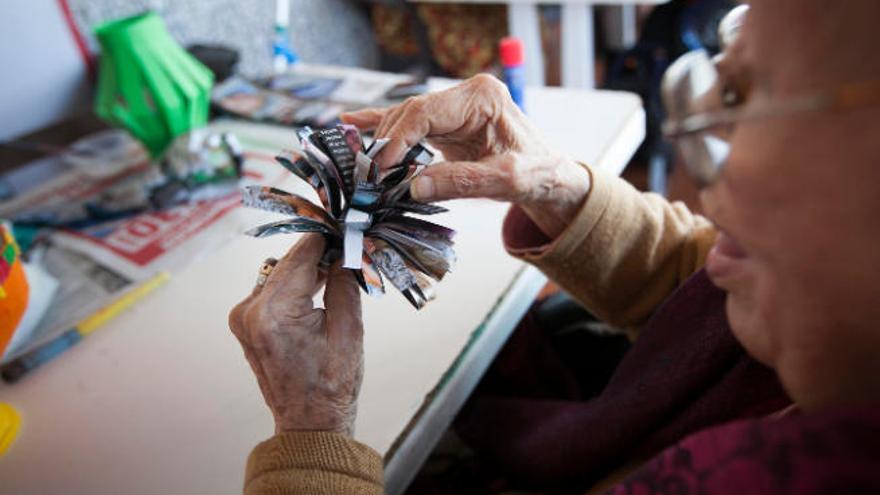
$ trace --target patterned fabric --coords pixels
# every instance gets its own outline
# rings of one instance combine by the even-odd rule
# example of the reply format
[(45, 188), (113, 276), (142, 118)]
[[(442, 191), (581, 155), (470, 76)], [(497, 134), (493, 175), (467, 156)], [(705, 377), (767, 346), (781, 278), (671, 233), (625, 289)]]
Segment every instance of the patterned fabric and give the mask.
[(880, 406), (834, 411), (806, 416), (740, 421), (695, 434), (655, 457), (625, 481), (607, 493), (616, 495), (691, 494), (733, 495), (738, 494), (795, 494), (799, 495), (880, 493)]
[[(452, 76), (466, 78), (489, 69), (497, 60), (497, 45), (499, 40), (507, 34), (506, 7), (499, 5), (454, 5), (417, 5), (416, 10), (419, 20), (426, 26), (431, 51), (435, 62)], [(411, 56), (418, 54), (418, 45), (413, 28), (404, 9), (380, 5), (375, 5), (372, 11), (373, 24), (380, 46), (393, 55)]]
[(372, 7), (371, 15), (373, 27), (380, 47), (390, 54), (401, 56), (413, 56), (418, 54), (418, 44), (412, 28), (409, 22), (406, 10), (384, 5), (376, 5)]

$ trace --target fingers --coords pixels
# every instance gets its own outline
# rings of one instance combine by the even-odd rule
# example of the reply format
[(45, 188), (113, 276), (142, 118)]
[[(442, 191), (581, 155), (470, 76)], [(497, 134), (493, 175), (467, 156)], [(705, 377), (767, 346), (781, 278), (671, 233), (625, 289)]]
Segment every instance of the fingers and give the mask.
[(250, 303), (251, 296), (249, 296), (244, 300), (242, 301), (233, 308), (228, 315), (228, 324), (233, 334), (241, 341), (242, 341), (244, 330), (244, 314)]
[[(449, 89), (410, 98), (399, 105), (382, 110), (372, 109), (344, 114), (343, 121), (372, 128), (376, 137), (391, 139), (376, 158), (380, 166), (386, 169), (398, 163), (405, 156), (406, 150), (427, 137), (448, 135), (452, 133), (463, 133), (458, 139), (471, 139), (469, 134), (481, 128), (491, 116), (497, 113), (499, 105), (509, 99), (503, 84), (490, 75), (479, 75)], [(462, 131), (466, 127), (471, 130)]]
[[(406, 117), (409, 100), (403, 104), (383, 109), (368, 109), (342, 114), (340, 117), (343, 122), (353, 124), (366, 131), (373, 130), (376, 137), (392, 139), (379, 154), (376, 159), (381, 168), (385, 169), (390, 167), (402, 160), (408, 148), (418, 142), (424, 136), (412, 129), (407, 129), (407, 126), (411, 126), (411, 119), (417, 116), (411, 110)], [(397, 132), (391, 132), (393, 126), (409, 130), (405, 133)], [(398, 125), (402, 123), (402, 128)]]
[(428, 134), (428, 130), (424, 130), (426, 121), (420, 121), (422, 125), (418, 125), (404, 118), (397, 122), (397, 124), (389, 130), (385, 137), (391, 139), (379, 154), (376, 159), (381, 169), (387, 169), (401, 162), (406, 155), (407, 151), (418, 143)]
[(520, 194), (513, 160), (503, 155), (487, 157), (485, 160), (473, 162), (469, 161), (439, 163), (425, 169), (411, 184), (411, 196), (418, 201), (427, 202), (461, 198), (473, 198), (478, 197), (506, 201), (511, 201)]
[(474, 105), (466, 85), (460, 85), (446, 90), (410, 98), (396, 107), (390, 108), (374, 132), (377, 137), (391, 139), (376, 159), (382, 168), (391, 167), (403, 159), (408, 149), (428, 137), (447, 134), (461, 128), (468, 119), (468, 115), (474, 112)]
[(359, 352), (362, 345), (362, 328), (360, 290), (352, 273), (348, 270), (342, 268), (338, 262), (330, 270), (327, 276), (327, 282), (324, 294), (324, 303), (327, 326), (327, 335), (332, 346), (348, 353)]
[(388, 108), (381, 121), (376, 127), (374, 133), (376, 136), (382, 138), (387, 136), (388, 131), (392, 125), (398, 121), (403, 113), (406, 111), (406, 106), (410, 103), (410, 98), (403, 103)]
[(389, 109), (385, 108), (369, 108), (356, 111), (344, 113), (339, 116), (343, 123), (354, 125), (365, 131), (373, 130), (378, 126)]
[(406, 143), (411, 142), (415, 144), (427, 133), (413, 128), (414, 121), (424, 123), (419, 114), (411, 109), (411, 99), (406, 102), (390, 109), (376, 129), (375, 136), (382, 138), (386, 138), (390, 140), (375, 159), (382, 169), (386, 169), (400, 162), (409, 147)]
[(318, 264), (325, 248), (325, 242), (323, 236), (316, 234), (305, 234), (276, 265), (261, 291), (273, 298), (283, 298), (293, 315), (304, 315), (313, 309), (312, 298), (320, 282), (318, 270)]

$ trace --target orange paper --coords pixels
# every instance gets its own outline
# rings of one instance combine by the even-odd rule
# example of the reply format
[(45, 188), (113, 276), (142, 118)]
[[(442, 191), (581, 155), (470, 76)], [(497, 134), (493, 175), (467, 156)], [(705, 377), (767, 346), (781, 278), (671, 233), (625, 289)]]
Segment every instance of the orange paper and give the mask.
[(27, 306), (29, 295), (29, 289), (22, 263), (20, 258), (16, 258), (11, 267), (9, 275), (0, 288), (0, 325), (0, 356), (4, 352), (24, 314)]

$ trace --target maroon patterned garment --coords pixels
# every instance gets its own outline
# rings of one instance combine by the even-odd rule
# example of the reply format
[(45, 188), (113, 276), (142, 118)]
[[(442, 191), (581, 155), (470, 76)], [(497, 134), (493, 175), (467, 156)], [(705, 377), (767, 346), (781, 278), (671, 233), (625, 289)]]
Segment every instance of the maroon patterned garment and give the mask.
[(739, 421), (702, 431), (669, 448), (651, 460), (636, 473), (608, 493), (615, 495), (692, 494), (790, 494), (794, 495), (831, 494), (880, 494), (880, 407), (864, 407), (777, 419), (773, 418)]
[[(608, 383), (597, 396), (585, 399), (571, 392), (574, 388), (566, 381), (565, 366), (546, 350), (541, 333), (521, 327), (493, 365), (483, 384), (459, 417), (455, 427), (463, 439), (485, 460), (512, 478), (533, 488), (572, 490), (586, 488), (632, 460), (648, 459), (689, 435), (734, 420), (763, 417), (791, 405), (773, 371), (750, 358), (732, 336), (724, 312), (725, 293), (713, 286), (702, 270), (680, 287), (656, 312), (614, 371)], [(641, 481), (628, 484), (637, 493), (677, 493), (652, 484), (651, 473), (663, 478), (670, 471), (667, 463), (658, 471), (643, 470)]]

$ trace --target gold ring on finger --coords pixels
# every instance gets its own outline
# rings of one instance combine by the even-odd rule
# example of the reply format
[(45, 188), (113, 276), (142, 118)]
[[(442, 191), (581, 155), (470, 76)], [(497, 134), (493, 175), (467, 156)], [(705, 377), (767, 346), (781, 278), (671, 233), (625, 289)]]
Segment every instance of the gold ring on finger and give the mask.
[(260, 287), (264, 286), (269, 276), (272, 272), (278, 261), (277, 259), (270, 257), (263, 261), (259, 269), (258, 275), (256, 283)]

